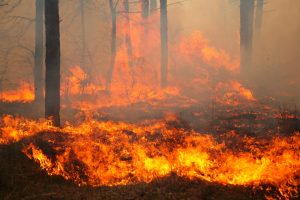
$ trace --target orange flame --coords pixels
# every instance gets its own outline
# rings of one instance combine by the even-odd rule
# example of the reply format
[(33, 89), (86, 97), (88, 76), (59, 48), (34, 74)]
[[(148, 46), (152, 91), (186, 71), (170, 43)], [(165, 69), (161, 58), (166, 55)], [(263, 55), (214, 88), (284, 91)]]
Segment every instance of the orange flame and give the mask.
[(33, 101), (35, 97), (34, 94), (34, 90), (32, 85), (26, 82), (21, 82), (20, 85), (20, 87), (14, 90), (11, 90), (0, 92), (0, 100), (6, 102), (24, 102), (29, 102)]
[[(209, 42), (200, 31), (195, 31), (188, 37), (182, 38), (181, 42), (179, 43), (178, 48), (180, 55), (187, 57), (182, 59), (187, 59), (194, 60), (196, 59), (201, 60), (210, 65), (213, 67), (220, 68), (224, 68), (229, 71), (234, 72), (238, 71), (239, 69), (239, 59), (234, 60), (230, 57), (228, 53), (221, 49), (219, 50), (216, 48), (211, 46)], [(197, 63), (192, 63), (193, 66)]]
[[(136, 125), (125, 123), (101, 122), (90, 119), (76, 126), (69, 124), (60, 129), (53, 127), (45, 121), (41, 122), (19, 118), (3, 117), (4, 122), (1, 139), (2, 143), (19, 140), (23, 137), (35, 135), (42, 131), (49, 133), (40, 136), (46, 140), (56, 153), (50, 157), (43, 151), (43, 147), (31, 142), (24, 148), (24, 153), (30, 158), (34, 160), (51, 175), (60, 175), (79, 184), (88, 184), (93, 186), (106, 185), (116, 185), (133, 183), (142, 181), (149, 182), (156, 178), (163, 177), (172, 173), (192, 179), (202, 179), (212, 182), (227, 184), (250, 186), (258, 189), (260, 185), (269, 184), (276, 186), (284, 197), (288, 198), (297, 195), (297, 188), (300, 183), (298, 178), (300, 166), (300, 133), (296, 133), (292, 136), (286, 137), (275, 137), (271, 139), (257, 139), (249, 137), (242, 137), (233, 132), (221, 136), (223, 142), (219, 144), (218, 139), (210, 135), (172, 127), (163, 121), (146, 122)], [(242, 149), (237, 149), (232, 141), (238, 140)], [(171, 115), (170, 120), (175, 120)]]

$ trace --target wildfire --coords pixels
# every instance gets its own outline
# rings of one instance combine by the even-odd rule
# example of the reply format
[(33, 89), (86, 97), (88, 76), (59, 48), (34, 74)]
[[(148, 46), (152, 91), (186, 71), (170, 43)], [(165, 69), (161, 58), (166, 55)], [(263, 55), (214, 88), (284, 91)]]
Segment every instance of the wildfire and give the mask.
[(207, 38), (205, 38), (201, 31), (194, 31), (190, 36), (184, 37), (183, 37), (178, 45), (175, 49), (182, 55), (181, 59), (185, 59), (194, 62), (190, 65), (194, 67), (196, 63), (195, 60), (201, 61), (215, 68), (223, 68), (231, 72), (237, 72), (239, 69), (239, 59), (232, 59), (230, 55), (225, 51), (212, 46)]
[[(240, 136), (232, 131), (217, 138), (209, 134), (203, 134), (190, 130), (172, 127), (166, 120), (154, 121), (147, 121), (140, 124), (131, 124), (119, 122), (103, 122), (89, 119), (75, 126), (68, 123), (61, 129), (53, 127), (46, 121), (37, 121), (7, 116), (2, 119), (3, 123), (1, 130), (1, 144), (19, 140), (25, 137), (37, 135), (38, 140), (30, 140), (25, 142), (24, 153), (30, 158), (36, 161), (50, 175), (60, 175), (79, 184), (86, 184), (94, 186), (109, 185), (120, 185), (141, 182), (149, 182), (157, 178), (166, 176), (172, 173), (191, 179), (203, 179), (207, 181), (228, 184), (251, 186), (258, 189), (261, 185), (268, 184), (276, 186), (283, 197), (289, 198), (297, 195), (297, 188), (299, 184), (300, 155), (299, 151), (300, 145), (300, 133), (287, 137), (276, 136), (271, 139), (260, 139)], [(38, 141), (43, 141), (48, 143), (46, 150)], [(168, 120), (176, 120), (173, 116), (169, 115)], [(233, 141), (238, 141), (239, 149)], [(47, 155), (49, 151), (53, 153)]]
[[(137, 82), (129, 88), (129, 82), (126, 86), (126, 81), (122, 82), (114, 81), (110, 92), (106, 91), (103, 83), (101, 78), (96, 79), (100, 81), (95, 83), (87, 81), (87, 75), (78, 65), (69, 69), (70, 74), (64, 77), (62, 86), (61, 95), (64, 98), (69, 98), (71, 101), (71, 107), (79, 108), (82, 110), (94, 110), (100, 108), (114, 106), (125, 106), (139, 102), (146, 102), (153, 106), (158, 105), (164, 104), (168, 98), (176, 97), (180, 97), (181, 95), (180, 89), (176, 87), (168, 87), (161, 90), (158, 86), (147, 84), (148, 83), (143, 84)], [(124, 71), (119, 74), (127, 74)], [(130, 77), (128, 74), (124, 77)], [(122, 70), (128, 70), (126, 68)]]
[(34, 100), (34, 91), (33, 86), (29, 83), (25, 82), (21, 82), (19, 88), (18, 88), (14, 90), (9, 90), (1, 92), (0, 93), (0, 100), (4, 102), (30, 102)]
[[(225, 50), (213, 46), (205, 36), (199, 31), (195, 31), (189, 35), (179, 37), (178, 40), (170, 45), (169, 71), (168, 75), (169, 83), (169, 87), (165, 88), (160, 88), (160, 63), (158, 58), (160, 57), (159, 27), (156, 22), (159, 21), (159, 14), (150, 15), (148, 19), (143, 19), (139, 13), (132, 13), (128, 22), (126, 17), (121, 17), (118, 21), (117, 37), (118, 45), (116, 52), (115, 63), (110, 91), (107, 91), (105, 85), (105, 75), (95, 73), (91, 74), (86, 66), (84, 70), (80, 65), (68, 67), (62, 74), (61, 86), (62, 108), (68, 107), (77, 108), (84, 110), (93, 110), (101, 108), (116, 106), (126, 106), (138, 103), (145, 103), (152, 106), (178, 107), (187, 107), (203, 100), (203, 94), (214, 93), (213, 85), (218, 85), (220, 81), (215, 82), (215, 77), (217, 77), (220, 70), (224, 70), (231, 74), (239, 71), (239, 60), (229, 55)], [(34, 91), (33, 86), (28, 83), (21, 83), (21, 87), (14, 91), (5, 91), (1, 93), (0, 100), (8, 102), (13, 102), (17, 101), (26, 102), (30, 102), (34, 100)], [(229, 77), (228, 83), (225, 83), (227, 104), (237, 104), (236, 96), (242, 97), (251, 101), (255, 99), (250, 90), (244, 88), (241, 84)]]
[[(91, 68), (87, 65), (63, 66), (65, 62), (61, 62), (61, 101), (62, 115), (76, 112), (73, 123), (65, 121), (62, 127), (54, 127), (49, 119), (36, 120), (8, 115), (0, 116), (0, 145), (8, 145), (18, 142), (22, 144), (22, 152), (51, 176), (60, 176), (79, 185), (98, 186), (108, 186), (125, 185), (143, 182), (147, 183), (173, 174), (192, 180), (201, 180), (226, 185), (236, 185), (250, 187), (256, 190), (265, 189), (276, 191), (270, 198), (290, 199), (299, 196), (300, 176), (300, 134), (299, 129), (292, 127), (300, 120), (296, 112), (281, 112), (271, 105), (260, 104), (254, 92), (239, 82), (240, 60), (239, 51), (232, 55), (220, 47), (216, 46), (199, 30), (195, 30), (189, 34), (179, 35), (179, 28), (169, 28), (167, 79), (168, 84), (163, 89), (160, 85), (161, 63), (161, 42), (159, 26), (160, 17), (159, 12), (153, 12), (146, 18), (136, 11), (122, 12), (117, 0), (117, 21), (116, 46), (111, 48), (112, 59), (101, 59), (101, 68)], [(33, 85), (27, 82), (21, 82), (18, 88), (0, 92), (0, 101), (11, 103), (17, 102), (32, 103), (35, 98)], [(119, 107), (126, 107), (124, 112), (142, 111), (145, 116), (140, 115), (137, 123), (133, 124), (126, 113), (119, 118), (126, 116), (126, 122), (107, 121), (101, 120), (112, 113), (119, 113)], [(200, 129), (185, 124), (178, 118), (181, 114), (193, 124), (199, 124)], [(88, 50), (89, 41), (82, 45), (82, 53)], [(155, 120), (143, 120), (148, 114), (155, 115)], [(251, 137), (242, 134), (244, 129), (255, 135)], [(295, 132), (283, 136), (276, 132)], [(112, 67), (112, 77), (105, 77), (108, 73)], [(264, 123), (270, 123), (272, 127), (265, 128)], [(105, 116), (99, 120), (98, 111)], [(163, 119), (157, 119), (157, 116), (165, 115)], [(101, 54), (107, 52), (101, 47)], [(90, 35), (81, 34), (83, 38)], [(96, 49), (93, 54), (98, 55)], [(75, 118), (80, 115), (80, 119)]]
[(228, 81), (230, 82), (221, 83), (223, 82), (218, 83), (216, 87), (216, 91), (218, 92), (218, 102), (223, 104), (232, 105), (237, 105), (241, 104), (241, 100), (245, 100), (248, 102), (254, 102), (257, 100), (256, 99), (253, 94), (252, 91), (246, 88), (240, 83), (236, 81)]
[(255, 99), (252, 92), (250, 92), (252, 91), (248, 89), (243, 87), (239, 82), (235, 81), (231, 82), (232, 84), (232, 86), (233, 90), (237, 91), (242, 96), (246, 99), (250, 101), (254, 101)]

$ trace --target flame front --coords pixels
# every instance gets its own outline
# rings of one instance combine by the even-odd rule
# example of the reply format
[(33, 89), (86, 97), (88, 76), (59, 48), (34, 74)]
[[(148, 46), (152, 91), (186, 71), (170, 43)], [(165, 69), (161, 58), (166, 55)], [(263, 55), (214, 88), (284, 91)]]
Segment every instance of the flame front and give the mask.
[(34, 87), (29, 83), (25, 82), (21, 82), (19, 88), (13, 90), (9, 90), (1, 92), (0, 93), (0, 100), (4, 102), (32, 102), (34, 99)]
[[(157, 178), (167, 176), (173, 173), (193, 180), (202, 179), (211, 182), (258, 187), (265, 184), (270, 184), (278, 187), (283, 196), (288, 198), (297, 195), (297, 189), (299, 183), (300, 156), (299, 152), (300, 144), (300, 133), (287, 137), (276, 136), (271, 139), (257, 139), (249, 137), (242, 137), (234, 132), (229, 132), (217, 138), (209, 135), (170, 126), (167, 121), (147, 121), (137, 125), (125, 123), (107, 122), (101, 122), (90, 119), (85, 121), (77, 126), (67, 124), (62, 128), (56, 128), (46, 121), (37, 121), (6, 116), (3, 120), (1, 143), (8, 143), (20, 140), (25, 137), (35, 136), (39, 139), (28, 142), (23, 151), (28, 157), (36, 161), (50, 175), (60, 175), (79, 184), (87, 184), (92, 186), (129, 184), (139, 182), (149, 182)], [(47, 149), (37, 141), (47, 142)], [(232, 141), (239, 141), (239, 150)]]

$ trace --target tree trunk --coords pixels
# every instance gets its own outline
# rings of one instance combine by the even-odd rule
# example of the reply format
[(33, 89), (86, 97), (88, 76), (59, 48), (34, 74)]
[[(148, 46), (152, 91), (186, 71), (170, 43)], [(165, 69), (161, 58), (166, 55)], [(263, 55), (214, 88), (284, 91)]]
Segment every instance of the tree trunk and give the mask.
[(116, 15), (116, 7), (113, 2), (113, 0), (109, 0), (109, 4), (111, 13), (111, 49), (111, 58), (109, 70), (108, 69), (107, 82), (106, 88), (109, 92), (110, 91), (110, 87), (111, 85), (113, 72), (115, 64), (116, 50), (116, 28), (117, 30), (116, 23), (117, 23), (116, 20), (117, 16)]
[(129, 13), (128, 15), (129, 11), (129, 0), (124, 0), (124, 8), (126, 13), (125, 14), (126, 25), (127, 31), (126, 29), (125, 39), (127, 51), (128, 57), (128, 63), (129, 67), (131, 67), (132, 51), (132, 44), (130, 34), (131, 28), (130, 30), (130, 26)]
[(148, 17), (149, 15), (149, 0), (141, 0), (142, 2), (141, 1), (142, 5), (142, 16), (144, 19)]
[(163, 88), (167, 86), (167, 80), (168, 62), (168, 26), (167, 7), (167, 0), (160, 0), (160, 26), (161, 44), (161, 87)]
[(85, 61), (86, 51), (86, 37), (85, 20), (85, 11), (84, 0), (79, 0), (80, 2), (80, 15), (81, 31), (81, 52), (80, 65), (83, 70), (86, 71)]
[(46, 38), (46, 72), (45, 107), (45, 114), (46, 118), (50, 118), (55, 126), (60, 126), (60, 41), (59, 18), (59, 0), (45, 0), (45, 16)]
[(256, 30), (258, 32), (260, 32), (262, 24), (263, 17), (264, 1), (265, 0), (257, 0), (256, 11), (256, 16), (255, 20)]
[(125, 42), (127, 51), (128, 59), (128, 66), (130, 70), (130, 72), (132, 79), (131, 86), (133, 87), (135, 84), (135, 78), (133, 66), (132, 60), (133, 56), (132, 49), (131, 34), (131, 30), (129, 16), (129, 0), (124, 0), (124, 9), (126, 13), (125, 12), (126, 28), (127, 28), (125, 36)]
[[(86, 83), (87, 76), (88, 72), (86, 65), (86, 59), (85, 61), (86, 53), (86, 36), (85, 19), (85, 1), (83, 0), (79, 0), (80, 6), (80, 14), (81, 32), (81, 49), (80, 62), (80, 66), (83, 70), (85, 75), (83, 82)], [(81, 94), (83, 94), (85, 90), (86, 84), (82, 84), (81, 85)]]
[(240, 0), (240, 43), (241, 63), (241, 74), (243, 75), (248, 74), (249, 71), (252, 64), (252, 50), (253, 32), (253, 28), (254, 8), (254, 0)]
[(150, 0), (150, 12), (153, 13), (157, 8), (157, 0)]
[(36, 3), (36, 8), (35, 29), (35, 51), (34, 72), (34, 79), (35, 97), (35, 101), (41, 103), (43, 99), (44, 95), (43, 96), (44, 82), (44, 8), (45, 4), (44, 0), (36, 0), (35, 5)]

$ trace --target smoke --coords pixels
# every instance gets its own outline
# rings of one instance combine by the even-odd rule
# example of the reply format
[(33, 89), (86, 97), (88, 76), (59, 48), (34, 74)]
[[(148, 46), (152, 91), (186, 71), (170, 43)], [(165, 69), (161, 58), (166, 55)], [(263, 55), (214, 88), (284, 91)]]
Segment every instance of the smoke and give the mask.
[[(265, 1), (262, 26), (261, 30), (254, 30), (254, 51), (252, 73), (249, 77), (251, 81), (251, 87), (260, 95), (266, 95), (275, 96), (278, 100), (288, 104), (295, 104), (299, 106), (300, 101), (299, 92), (300, 71), (299, 67), (300, 59), (300, 46), (295, 44), (299, 43), (300, 27), (299, 21), (300, 15), (300, 2), (292, 0), (283, 1), (279, 0), (274, 0), (270, 1)], [(239, 1), (226, 1), (212, 0), (208, 2), (203, 0), (196, 1), (186, 1), (180, 5), (170, 8), (170, 12), (175, 11), (172, 16), (172, 26), (182, 30), (182, 33), (188, 34), (195, 30), (200, 30), (210, 41), (215, 46), (224, 49), (232, 55), (239, 54)]]
[(265, 6), (264, 12), (264, 16), (261, 33), (256, 33), (254, 44), (254, 50), (255, 54), (254, 59), (255, 76), (254, 78), (257, 82), (257, 86), (260, 93), (268, 93), (277, 97), (286, 103), (299, 105), (300, 101), (299, 94), (300, 69), (299, 71), (300, 56), (299, 58), (300, 49), (298, 45), (294, 45), (299, 41), (300, 27), (299, 23), (300, 15), (300, 1), (275, 1), (268, 1)]
[[(248, 75), (251, 82), (248, 86), (258, 95), (265, 96), (274, 96), (280, 101), (290, 104), (300, 104), (299, 86), (300, 78), (300, 72), (299, 68), (300, 58), (299, 36), (300, 30), (299, 22), (300, 14), (300, 2), (293, 0), (270, 0), (265, 2), (261, 32), (254, 31), (254, 51), (252, 73)], [(169, 30), (169, 40), (170, 46), (177, 47), (182, 38), (188, 38), (196, 32), (201, 32), (203, 36), (211, 46), (220, 52), (224, 52), (233, 60), (239, 57), (239, 2), (231, 0), (188, 0), (184, 1), (168, 0)], [(8, 89), (17, 87), (19, 81), (33, 82), (33, 58), (31, 54), (34, 49), (34, 22), (29, 23), (27, 28), (26, 23), (31, 20), (17, 19), (1, 25), (1, 70), (5, 69), (5, 76), (7, 80), (3, 80), (3, 87)], [(107, 1), (88, 1), (85, 4), (86, 51), (84, 56), (84, 60), (88, 74), (92, 74), (91, 79), (97, 79), (99, 84), (104, 84), (100, 77), (105, 76), (110, 58), (110, 14)], [(70, 67), (78, 66), (80, 62), (82, 45), (79, 1), (73, 1), (61, 0), (60, 4), (61, 22), (62, 76), (68, 75)], [(159, 60), (159, 51), (158, 46), (152, 45), (153, 37), (148, 37), (153, 31), (158, 31), (159, 21), (154, 18), (143, 24), (145, 29), (149, 29), (148, 36), (145, 31), (144, 41), (148, 46), (147, 53), (137, 55), (139, 61), (151, 60), (150, 64), (157, 63), (152, 60)], [(34, 0), (24, 1), (11, 12), (8, 16), (19, 16), (30, 19), (34, 19)], [(138, 23), (134, 23), (136, 12), (142, 10), (137, 3), (130, 3), (130, 13), (129, 17), (133, 21), (132, 26), (142, 26)], [(180, 61), (177, 55), (171, 54), (175, 52), (170, 50), (170, 59), (175, 58), (169, 67), (174, 70)], [(120, 2), (118, 20), (124, 20), (124, 10)], [(190, 74), (180, 71), (181, 75), (187, 80), (191, 79)], [(18, 46), (6, 55), (5, 50), (13, 46)], [(118, 38), (117, 47), (121, 48), (122, 40)], [(221, 79), (226, 79), (227, 76), (221, 73)], [(153, 15), (158, 15), (160, 10), (155, 10)], [(0, 18), (6, 22), (4, 13)], [(12, 25), (14, 28), (7, 31)], [(199, 74), (200, 78), (206, 75)], [(1, 8), (0, 12), (7, 8)], [(154, 44), (160, 44), (156, 40)], [(16, 36), (17, 31), (21, 33)]]

